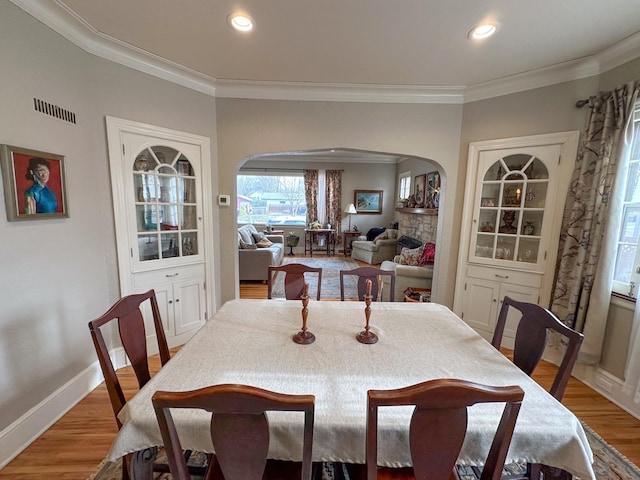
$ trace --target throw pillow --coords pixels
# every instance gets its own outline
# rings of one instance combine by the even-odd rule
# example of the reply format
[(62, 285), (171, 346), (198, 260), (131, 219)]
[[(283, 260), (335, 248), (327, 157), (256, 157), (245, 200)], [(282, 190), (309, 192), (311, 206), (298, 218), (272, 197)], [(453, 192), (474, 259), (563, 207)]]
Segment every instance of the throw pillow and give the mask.
[(256, 243), (256, 246), (259, 248), (267, 248), (274, 244), (268, 239), (266, 237), (264, 238), (263, 238)]
[(251, 234), (254, 241), (253, 243), (258, 244), (262, 239), (266, 238), (264, 234), (260, 232), (256, 232)]
[(254, 243), (253, 240), (252, 233), (257, 233), (257, 232), (253, 226), (253, 225), (248, 224), (239, 228), (238, 231), (241, 237), (241, 240), (245, 243)]
[(385, 231), (381, 233), (374, 238), (373, 242), (377, 245), (377, 241), (380, 240), (388, 239), (389, 237), (387, 231)]
[(435, 243), (429, 242), (424, 245), (423, 253), (418, 263), (418, 266), (427, 266), (434, 265), (435, 255)]
[(423, 253), (424, 245), (414, 249), (409, 249), (403, 246), (399, 259), (399, 263), (403, 265), (417, 266)]
[(241, 249), (257, 249), (257, 248), (256, 244), (244, 242), (243, 240), (240, 240), (240, 245)]

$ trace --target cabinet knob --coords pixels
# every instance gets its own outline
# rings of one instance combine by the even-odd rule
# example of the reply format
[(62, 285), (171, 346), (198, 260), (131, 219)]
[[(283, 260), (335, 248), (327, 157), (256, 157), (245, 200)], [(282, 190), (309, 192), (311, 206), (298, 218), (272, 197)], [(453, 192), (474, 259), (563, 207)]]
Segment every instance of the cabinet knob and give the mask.
[(178, 299), (177, 299), (175, 300), (177, 304), (180, 300)]
[(507, 275), (501, 275), (495, 274), (495, 277), (504, 279), (508, 279), (510, 277)]
[(169, 300), (168, 303), (171, 304), (173, 303), (172, 300)]
[(494, 298), (493, 301), (495, 304), (497, 301), (497, 299)]
[(166, 274), (165, 276), (166, 278), (170, 278), (175, 277), (179, 275), (179, 273), (176, 273), (172, 274)]

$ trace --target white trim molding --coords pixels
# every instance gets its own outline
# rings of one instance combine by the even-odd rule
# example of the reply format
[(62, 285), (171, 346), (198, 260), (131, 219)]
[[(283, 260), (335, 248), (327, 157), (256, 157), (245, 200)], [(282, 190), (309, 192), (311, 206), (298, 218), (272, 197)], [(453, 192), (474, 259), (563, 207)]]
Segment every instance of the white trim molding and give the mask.
[(228, 80), (216, 80), (216, 97), (229, 98), (239, 98), (281, 100), (361, 102), (380, 103), (448, 104), (462, 104), (464, 97), (465, 87), (447, 86), (364, 85), (358, 84), (329, 84), (294, 82), (275, 82)]

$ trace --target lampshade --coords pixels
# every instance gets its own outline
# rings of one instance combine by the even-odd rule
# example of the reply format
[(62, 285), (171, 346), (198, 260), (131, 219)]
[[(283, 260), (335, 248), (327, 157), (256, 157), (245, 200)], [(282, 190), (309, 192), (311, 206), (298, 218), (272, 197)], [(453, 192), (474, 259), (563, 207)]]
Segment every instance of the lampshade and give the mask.
[(354, 205), (355, 204), (350, 204), (345, 208), (344, 213), (353, 214), (357, 213), (357, 211)]

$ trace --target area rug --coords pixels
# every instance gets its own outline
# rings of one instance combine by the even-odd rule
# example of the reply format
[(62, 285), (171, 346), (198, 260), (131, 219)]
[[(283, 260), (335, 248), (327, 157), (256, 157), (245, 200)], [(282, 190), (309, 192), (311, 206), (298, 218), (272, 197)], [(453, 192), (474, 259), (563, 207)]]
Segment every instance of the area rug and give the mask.
[[(351, 270), (359, 266), (355, 261), (348, 257), (284, 257), (283, 264), (299, 263), (304, 264), (310, 267), (323, 269), (322, 274), (321, 299), (340, 299), (340, 270)], [(272, 298), (284, 298), (284, 276), (281, 272), (277, 272), (272, 289)], [(345, 276), (344, 281), (346, 298), (357, 298), (357, 286), (356, 277), (352, 276)], [(309, 287), (309, 294), (312, 300), (314, 300), (317, 287), (317, 274), (307, 274), (304, 279), (308, 279)]]
[[(597, 480), (640, 480), (640, 469), (614, 448), (608, 444), (595, 432), (589, 427), (583, 423), (586, 434), (594, 455), (594, 469)], [(315, 480), (350, 480), (349, 470), (345, 464), (325, 462)], [(121, 461), (113, 462), (104, 461), (97, 470), (88, 480), (121, 480)], [(461, 480), (478, 480), (471, 468), (461, 468), (459, 472)], [(510, 472), (521, 471), (524, 466), (516, 465), (507, 465), (504, 473)], [(203, 454), (193, 454), (194, 464), (203, 464), (206, 458)], [(171, 480), (171, 474), (162, 474), (162, 480)]]

